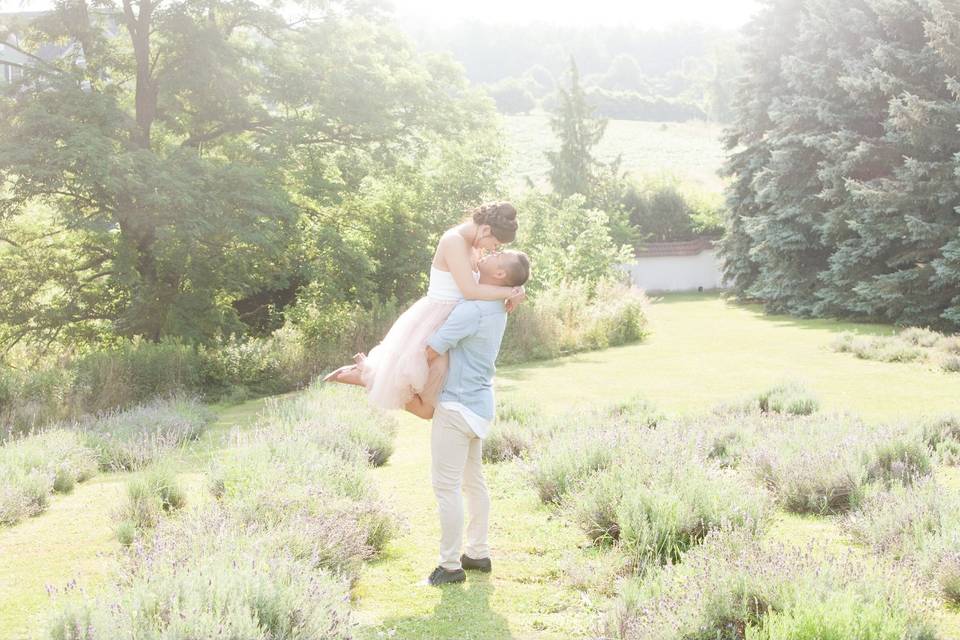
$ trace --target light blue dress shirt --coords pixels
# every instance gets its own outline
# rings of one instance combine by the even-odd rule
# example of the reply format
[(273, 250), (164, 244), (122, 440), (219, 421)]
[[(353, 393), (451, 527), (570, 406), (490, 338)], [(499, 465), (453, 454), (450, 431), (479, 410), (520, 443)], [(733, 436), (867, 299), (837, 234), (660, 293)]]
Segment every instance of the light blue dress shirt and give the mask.
[(463, 301), (456, 306), (444, 324), (431, 337), (426, 344), (439, 353), (449, 352), (450, 359), (447, 377), (439, 399), (441, 403), (458, 403), (486, 421), (492, 421), (494, 417), (493, 379), (496, 370), (495, 366), (507, 320), (504, 302), (498, 301)]

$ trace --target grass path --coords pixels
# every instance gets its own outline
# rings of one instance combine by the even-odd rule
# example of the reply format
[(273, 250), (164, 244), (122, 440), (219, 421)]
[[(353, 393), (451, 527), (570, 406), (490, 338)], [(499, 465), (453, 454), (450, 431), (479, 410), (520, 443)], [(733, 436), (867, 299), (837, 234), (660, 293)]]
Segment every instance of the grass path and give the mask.
[(490, 575), (471, 572), (466, 584), (437, 589), (420, 583), (438, 562), (439, 523), (430, 481), (430, 452), (429, 423), (405, 416), (401, 420), (396, 449), (388, 464), (372, 472), (382, 492), (407, 521), (407, 531), (389, 546), (384, 557), (365, 567), (356, 590), (360, 638), (449, 639), (518, 639), (583, 637), (599, 602), (584, 597), (576, 590), (559, 584), (559, 567), (579, 553), (580, 534), (541, 506), (535, 493), (527, 487), (516, 465), (487, 465), (485, 470), (492, 501), (491, 543), (494, 569)]
[[(0, 528), (0, 640), (25, 640), (32, 637), (33, 619), (43, 614), (49, 600), (47, 588), (63, 589), (70, 582), (87, 591), (94, 591), (110, 577), (117, 567), (117, 552), (120, 548), (114, 533), (114, 514), (125, 498), (130, 473), (102, 473), (79, 485), (69, 495), (53, 495), (48, 510), (36, 517), (30, 518), (13, 527)], [(174, 462), (180, 479), (188, 492), (188, 499), (204, 494), (201, 470), (224, 443), (231, 427), (249, 422), (263, 407), (264, 399), (259, 399), (230, 407), (217, 409), (217, 419), (197, 442), (184, 449)]]

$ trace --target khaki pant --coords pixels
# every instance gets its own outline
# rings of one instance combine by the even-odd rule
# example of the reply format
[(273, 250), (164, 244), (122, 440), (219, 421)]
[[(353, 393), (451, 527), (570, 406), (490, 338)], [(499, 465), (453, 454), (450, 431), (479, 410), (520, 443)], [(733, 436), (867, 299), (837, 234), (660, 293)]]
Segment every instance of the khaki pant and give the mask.
[(437, 500), (441, 526), (440, 565), (449, 570), (461, 569), (460, 557), (464, 531), (464, 512), (461, 489), (466, 498), (470, 518), (466, 528), (466, 546), (463, 552), (470, 557), (478, 559), (489, 557), (488, 532), (490, 501), (482, 470), (482, 440), (475, 435), (465, 420), (458, 412), (437, 406), (433, 419), (431, 435), (432, 483)]

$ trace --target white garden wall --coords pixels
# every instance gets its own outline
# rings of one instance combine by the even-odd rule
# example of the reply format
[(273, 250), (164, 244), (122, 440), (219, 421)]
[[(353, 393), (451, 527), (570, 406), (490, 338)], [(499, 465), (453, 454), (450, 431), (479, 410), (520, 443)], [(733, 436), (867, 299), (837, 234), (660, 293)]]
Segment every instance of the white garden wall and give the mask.
[(632, 285), (649, 292), (695, 291), (701, 288), (705, 290), (724, 288), (721, 260), (712, 248), (695, 255), (677, 256), (653, 256), (637, 258), (635, 263), (622, 266), (629, 272)]

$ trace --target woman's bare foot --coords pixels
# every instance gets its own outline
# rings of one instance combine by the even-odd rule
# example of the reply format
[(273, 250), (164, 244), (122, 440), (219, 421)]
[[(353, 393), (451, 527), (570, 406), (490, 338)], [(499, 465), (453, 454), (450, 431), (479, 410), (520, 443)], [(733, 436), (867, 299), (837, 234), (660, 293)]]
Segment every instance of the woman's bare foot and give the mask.
[(365, 353), (360, 352), (354, 355), (353, 358), (354, 363), (359, 366), (362, 366), (367, 357)]

